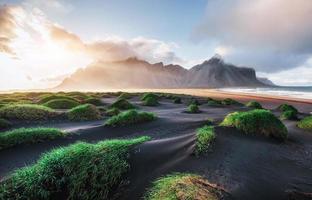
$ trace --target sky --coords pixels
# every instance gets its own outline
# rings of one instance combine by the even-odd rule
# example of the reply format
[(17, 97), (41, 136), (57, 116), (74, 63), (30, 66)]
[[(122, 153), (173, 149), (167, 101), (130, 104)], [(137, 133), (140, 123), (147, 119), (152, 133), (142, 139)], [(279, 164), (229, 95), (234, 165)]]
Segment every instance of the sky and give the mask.
[(15, 0), (6, 1), (0, 0), (0, 90), (17, 89), (33, 89), (54, 87), (76, 70), (98, 60), (120, 60), (135, 56), (153, 63), (159, 62), (179, 64), (184, 67), (189, 68), (206, 60), (218, 53), (228, 62), (241, 66), (255, 67), (258, 76), (265, 77), (280, 85), (312, 85), (312, 19), (312, 0), (201, 0), (148, 0), (135, 0), (131, 1), (115, 0)]

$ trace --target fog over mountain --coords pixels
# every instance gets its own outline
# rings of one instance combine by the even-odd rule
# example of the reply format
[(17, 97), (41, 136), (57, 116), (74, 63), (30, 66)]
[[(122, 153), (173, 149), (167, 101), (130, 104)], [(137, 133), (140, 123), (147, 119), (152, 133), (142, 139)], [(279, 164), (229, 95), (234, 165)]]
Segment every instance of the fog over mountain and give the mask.
[(208, 88), (233, 87), (257, 87), (265, 86), (267, 85), (257, 79), (255, 70), (252, 68), (242, 67), (238, 67), (232, 64), (225, 63), (221, 57), (217, 55), (202, 63), (195, 66), (188, 70), (179, 65), (165, 65), (162, 63), (157, 63), (153, 64), (136, 58), (130, 58), (125, 60), (109, 62), (98, 61), (88, 66), (84, 69), (80, 69), (67, 78), (59, 85), (54, 89), (63, 90), (80, 90), (125, 88)]

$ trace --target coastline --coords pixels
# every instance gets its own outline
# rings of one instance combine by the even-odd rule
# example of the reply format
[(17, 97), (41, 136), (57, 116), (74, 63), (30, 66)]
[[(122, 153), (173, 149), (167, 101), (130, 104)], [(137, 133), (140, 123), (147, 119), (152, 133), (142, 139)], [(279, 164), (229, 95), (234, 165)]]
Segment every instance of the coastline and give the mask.
[(208, 97), (215, 98), (219, 99), (230, 98), (234, 99), (243, 103), (253, 100), (260, 102), (265, 108), (272, 109), (276, 107), (281, 104), (286, 103), (295, 106), (302, 112), (308, 113), (312, 112), (312, 99), (297, 98), (282, 96), (275, 95), (257, 94), (240, 93), (236, 92), (220, 91), (217, 89), (126, 89), (116, 90), (114, 91), (140, 92), (160, 92), (171, 93), (191, 95), (203, 97)]

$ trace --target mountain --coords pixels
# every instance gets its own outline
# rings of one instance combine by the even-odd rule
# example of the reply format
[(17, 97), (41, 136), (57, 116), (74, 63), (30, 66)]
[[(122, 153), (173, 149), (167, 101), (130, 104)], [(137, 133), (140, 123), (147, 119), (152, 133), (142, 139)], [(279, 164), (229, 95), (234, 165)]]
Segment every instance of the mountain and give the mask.
[(186, 87), (190, 88), (195, 87), (209, 88), (222, 87), (252, 86), (265, 86), (266, 84), (258, 80), (254, 68), (238, 67), (234, 65), (225, 63), (220, 56), (215, 56), (201, 64), (195, 66), (188, 70), (179, 65), (165, 65), (162, 63), (158, 63), (152, 64), (136, 58), (131, 58), (120, 61), (107, 62), (99, 61), (92, 64), (83, 69), (78, 70), (60, 84), (54, 89), (61, 90), (89, 90), (135, 88), (179, 88)]
[(276, 86), (276, 84), (275, 84), (270, 80), (268, 78), (262, 77), (257, 77), (258, 80), (263, 83), (269, 86)]
[(226, 63), (223, 60), (220, 55), (216, 55), (208, 60), (203, 62), (203, 63), (195, 66), (191, 68), (187, 74), (186, 85), (190, 87), (213, 87), (211, 88), (220, 87), (232, 87), (247, 86), (251, 87), (260, 86), (264, 86), (264, 84), (257, 79), (255, 70), (252, 68), (242, 67), (238, 67), (234, 65)]
[(179, 65), (165, 65), (162, 63), (151, 64), (145, 61), (140, 60), (136, 58), (130, 58), (122, 61), (108, 62), (103, 62), (99, 61), (88, 66), (84, 69), (80, 69), (62, 82), (56, 89), (63, 90), (76, 90), (80, 89), (87, 90), (121, 88), (177, 88), (182, 86), (183, 79), (188, 71)]

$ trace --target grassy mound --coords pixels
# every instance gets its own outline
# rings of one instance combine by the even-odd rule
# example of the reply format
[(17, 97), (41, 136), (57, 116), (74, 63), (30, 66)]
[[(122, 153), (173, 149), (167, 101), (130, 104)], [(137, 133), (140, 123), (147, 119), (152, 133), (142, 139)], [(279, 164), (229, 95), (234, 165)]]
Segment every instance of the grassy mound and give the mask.
[(251, 108), (258, 109), (262, 109), (262, 106), (259, 102), (255, 101), (251, 101), (247, 103), (246, 106)]
[(122, 110), (132, 109), (136, 107), (130, 103), (130, 102), (125, 99), (119, 99), (117, 100), (112, 104), (111, 103), (110, 108), (116, 108)]
[(154, 98), (158, 100), (159, 98), (160, 97), (156, 94), (152, 93), (147, 93), (143, 94), (143, 96), (141, 97), (141, 101), (144, 101), (148, 98)]
[(222, 105), (222, 101), (214, 99), (210, 99), (207, 101), (207, 105), (212, 106), (218, 106)]
[(130, 93), (126, 93), (125, 92), (121, 93), (118, 97), (118, 99), (128, 99), (132, 98), (132, 95)]
[(281, 105), (280, 105), (277, 109), (283, 112), (288, 111), (295, 111), (293, 112), (298, 113), (298, 111), (294, 106), (287, 104), (283, 104)]
[(200, 111), (198, 105), (194, 104), (190, 104), (187, 109), (187, 113), (199, 113)]
[(71, 100), (67, 99), (53, 99), (55, 100), (51, 100), (43, 104), (44, 106), (55, 109), (70, 109), (79, 105), (80, 104), (76, 101)]
[(227, 98), (223, 100), (220, 102), (224, 105), (243, 105), (241, 103), (235, 100), (230, 98)]
[(3, 129), (5, 129), (11, 127), (12, 125), (10, 122), (4, 119), (1, 119), (0, 117), (0, 130)]
[(209, 183), (209, 182), (200, 176), (192, 174), (187, 174), (177, 173), (175, 174), (168, 175), (157, 180), (153, 183), (153, 187), (149, 191), (145, 198), (147, 200), (205, 200), (221, 200), (225, 194), (225, 192)]
[(119, 114), (120, 112), (120, 110), (116, 108), (112, 108), (107, 110), (106, 110), (105, 114), (109, 116), (114, 116)]
[(74, 101), (78, 102), (77, 101), (77, 99), (67, 96), (63, 95), (52, 94), (52, 95), (50, 94), (48, 95), (43, 95), (38, 102), (39, 104), (43, 104), (48, 102), (52, 100), (57, 100), (64, 99)]
[(181, 104), (182, 103), (182, 99), (179, 97), (173, 97), (173, 103), (177, 104)]
[(81, 100), (79, 101), (83, 101), (91, 97), (88, 95), (88, 94), (80, 92), (68, 92), (70, 93), (66, 93), (66, 96), (76, 99)]
[(90, 97), (88, 98), (83, 102), (87, 104), (92, 104), (96, 106), (100, 106), (103, 105), (103, 104), (99, 98)]
[(1, 133), (0, 136), (0, 149), (2, 149), (14, 146), (21, 144), (37, 143), (38, 142), (49, 140), (65, 136), (65, 133), (58, 129), (52, 128), (46, 128), (40, 127), (38, 128), (21, 128), (15, 129)]
[(75, 107), (68, 111), (67, 115), (70, 120), (75, 121), (82, 121), (97, 120), (101, 118), (100, 112), (94, 105), (90, 104), (85, 104), (83, 105), (82, 105)]
[(155, 106), (159, 105), (158, 99), (155, 97), (150, 96), (144, 99), (146, 100), (143, 100), (143, 105), (148, 106)]
[(139, 123), (151, 121), (155, 119), (156, 119), (156, 115), (150, 112), (139, 112), (135, 110), (129, 110), (127, 111), (122, 112), (115, 116), (113, 116), (106, 121), (105, 124), (105, 125), (112, 126), (121, 126), (126, 125)]
[(196, 134), (196, 139), (195, 154), (198, 155), (207, 152), (212, 143), (215, 139), (216, 138), (213, 126), (209, 126), (207, 125), (201, 128), (197, 129)]
[(303, 129), (307, 129), (312, 130), (312, 116), (308, 116), (310, 117), (307, 117), (303, 119), (298, 123), (298, 127)]
[(65, 147), (56, 149), (43, 155), (34, 165), (17, 170), (6, 180), (1, 183), (0, 188), (0, 199), (6, 199), (18, 200), (27, 199), (78, 199), (90, 200), (99, 199), (111, 199), (115, 189), (122, 183), (124, 175), (129, 169), (128, 157), (130, 149), (134, 146), (150, 139), (149, 137), (139, 137), (139, 138), (128, 140), (108, 140), (93, 144), (81, 142)]
[(280, 119), (281, 117), (281, 119), (294, 120), (298, 119), (297, 114), (297, 112), (293, 110), (290, 110), (282, 112)]
[(256, 109), (251, 111), (243, 112), (235, 112), (227, 115), (223, 121), (220, 125), (225, 126), (235, 127), (240, 130), (246, 133), (247, 134), (259, 134), (279, 139), (284, 140), (287, 138), (287, 129), (282, 122), (269, 111), (261, 109)]
[(0, 117), (11, 120), (46, 120), (56, 116), (56, 112), (52, 109), (45, 106), (28, 104), (15, 104), (11, 105), (7, 105), (1, 108), (0, 109)]

